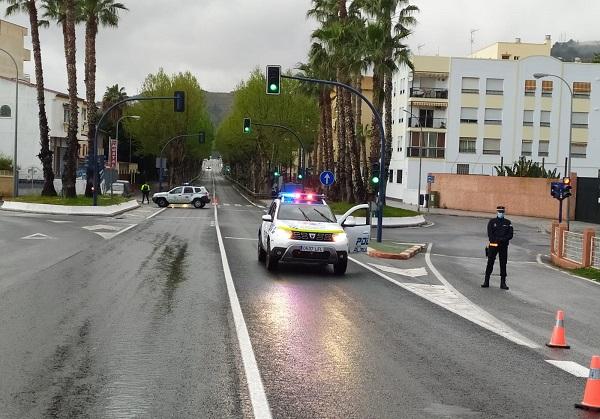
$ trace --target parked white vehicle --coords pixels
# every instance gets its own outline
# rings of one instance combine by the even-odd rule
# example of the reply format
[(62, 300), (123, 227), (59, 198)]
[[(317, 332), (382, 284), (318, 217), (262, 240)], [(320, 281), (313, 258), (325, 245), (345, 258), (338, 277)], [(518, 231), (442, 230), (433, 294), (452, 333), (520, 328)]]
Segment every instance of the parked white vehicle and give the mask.
[(159, 207), (166, 207), (171, 204), (191, 204), (196, 208), (203, 208), (206, 204), (210, 202), (210, 196), (208, 190), (202, 186), (194, 186), (185, 185), (176, 187), (167, 192), (160, 192), (153, 194), (152, 199)]
[(281, 195), (273, 201), (267, 213), (262, 216), (262, 223), (258, 230), (258, 260), (266, 263), (267, 270), (274, 270), (279, 262), (289, 262), (319, 264), (332, 264), (335, 274), (342, 275), (346, 272), (349, 253), (366, 252), (370, 237), (370, 225), (356, 225), (355, 219), (351, 214), (359, 210), (364, 210), (368, 208), (367, 204), (358, 205), (350, 209), (338, 221), (322, 196), (313, 194), (287, 193)]

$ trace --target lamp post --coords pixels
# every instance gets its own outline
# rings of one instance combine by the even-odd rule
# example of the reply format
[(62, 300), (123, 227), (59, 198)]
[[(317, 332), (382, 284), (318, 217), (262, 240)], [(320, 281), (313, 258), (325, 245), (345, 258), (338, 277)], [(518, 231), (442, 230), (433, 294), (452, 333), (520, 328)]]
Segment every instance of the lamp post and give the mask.
[(18, 112), (19, 90), (19, 71), (17, 63), (14, 57), (7, 50), (0, 48), (0, 51), (8, 55), (12, 61), (15, 67), (16, 72), (15, 79), (15, 117), (14, 140), (13, 167), (13, 194), (15, 197), (18, 196), (18, 187), (19, 177), (17, 165), (17, 155), (18, 123)]
[[(136, 120), (140, 120), (142, 116), (136, 115), (125, 115), (118, 119), (116, 126), (116, 139), (118, 142), (119, 138), (119, 125), (122, 119), (128, 118)], [(131, 180), (131, 154), (132, 150), (131, 137), (129, 139), (129, 153), (128, 170), (130, 173), (130, 183), (132, 183)]]
[[(419, 126), (420, 130), (419, 139), (419, 160), (418, 183), (418, 191), (417, 208), (417, 212), (420, 212), (420, 198), (422, 175), (422, 149), (423, 129), (422, 125), (419, 119)], [(412, 112), (407, 110), (406, 108), (401, 109), (408, 114), (413, 118), (418, 119)]]
[[(570, 177), (571, 172), (572, 150), (573, 109), (573, 101), (574, 97), (573, 90), (570, 84), (562, 77), (558, 75), (546, 73), (534, 73), (533, 76), (535, 79), (539, 79), (547, 77), (552, 77), (560, 79), (567, 87), (570, 93), (570, 118), (568, 148), (567, 168), (567, 172), (564, 176)], [(567, 207), (566, 216), (567, 228), (570, 224), (570, 204), (571, 200), (569, 197), (567, 200)]]

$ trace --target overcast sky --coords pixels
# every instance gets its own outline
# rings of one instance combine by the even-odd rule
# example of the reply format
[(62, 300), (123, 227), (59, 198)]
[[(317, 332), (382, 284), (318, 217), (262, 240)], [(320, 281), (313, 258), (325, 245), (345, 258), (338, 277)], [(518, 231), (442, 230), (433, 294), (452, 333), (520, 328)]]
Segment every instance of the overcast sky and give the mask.
[[(315, 24), (304, 17), (311, 0), (122, 0), (131, 10), (122, 14), (119, 29), (101, 29), (98, 40), (98, 63), (97, 92), (100, 97), (107, 86), (117, 83), (125, 87), (129, 94), (137, 93), (146, 75), (163, 67), (168, 73), (189, 70), (196, 75), (205, 91), (231, 91), (256, 66), (263, 67), (267, 64), (281, 64), (287, 68), (305, 60), (310, 43), (310, 33)], [(543, 42), (545, 34), (551, 34), (554, 41), (572, 38), (578, 40), (600, 40), (600, 34), (597, 30), (597, 19), (600, 14), (600, 2), (596, 0), (570, 0), (567, 7), (561, 7), (553, 0), (504, 0), (500, 1), (480, 0), (413, 0), (421, 10), (417, 17), (419, 22), (408, 42), (416, 54), (419, 44), (421, 54), (468, 55), (470, 48), (470, 29), (478, 29), (474, 36), (476, 49), (501, 40), (509, 41), (521, 36), (523, 42)], [(46, 87), (66, 92), (66, 78), (62, 34), (57, 27), (41, 30)], [(85, 97), (83, 81), (83, 27), (78, 30), (79, 84), (79, 96)], [(29, 27), (27, 17), (21, 15), (7, 20)], [(27, 63), (25, 71), (33, 75), (33, 62)], [(30, 49), (30, 38), (25, 43)]]

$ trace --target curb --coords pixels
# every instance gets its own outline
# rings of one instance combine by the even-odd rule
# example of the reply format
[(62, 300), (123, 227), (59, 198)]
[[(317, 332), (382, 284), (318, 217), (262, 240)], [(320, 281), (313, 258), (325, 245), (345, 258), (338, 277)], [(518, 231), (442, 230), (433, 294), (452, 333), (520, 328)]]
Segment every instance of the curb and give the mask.
[(66, 206), (47, 204), (40, 204), (6, 201), (0, 206), (0, 210), (5, 211), (55, 215), (99, 216), (114, 216), (141, 207), (137, 200), (132, 200), (125, 203), (116, 205), (102, 207), (84, 206)]
[(381, 251), (376, 250), (370, 247), (368, 247), (367, 255), (371, 257), (386, 259), (406, 260), (411, 258), (425, 249), (426, 245), (417, 244), (404, 251), (400, 253), (392, 253)]

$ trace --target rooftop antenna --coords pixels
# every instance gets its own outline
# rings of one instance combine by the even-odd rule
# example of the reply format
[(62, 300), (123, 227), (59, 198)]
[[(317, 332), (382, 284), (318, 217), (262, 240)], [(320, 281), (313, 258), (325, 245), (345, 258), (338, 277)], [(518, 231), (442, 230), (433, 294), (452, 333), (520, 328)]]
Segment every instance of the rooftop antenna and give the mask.
[(421, 44), (417, 46), (417, 54), (420, 55), (421, 55), (420, 53), (422, 48), (426, 45), (425, 44)]
[(471, 29), (470, 32), (470, 41), (471, 55), (473, 54), (474, 36), (473, 37), (474, 33), (475, 33), (479, 31), (479, 29)]

